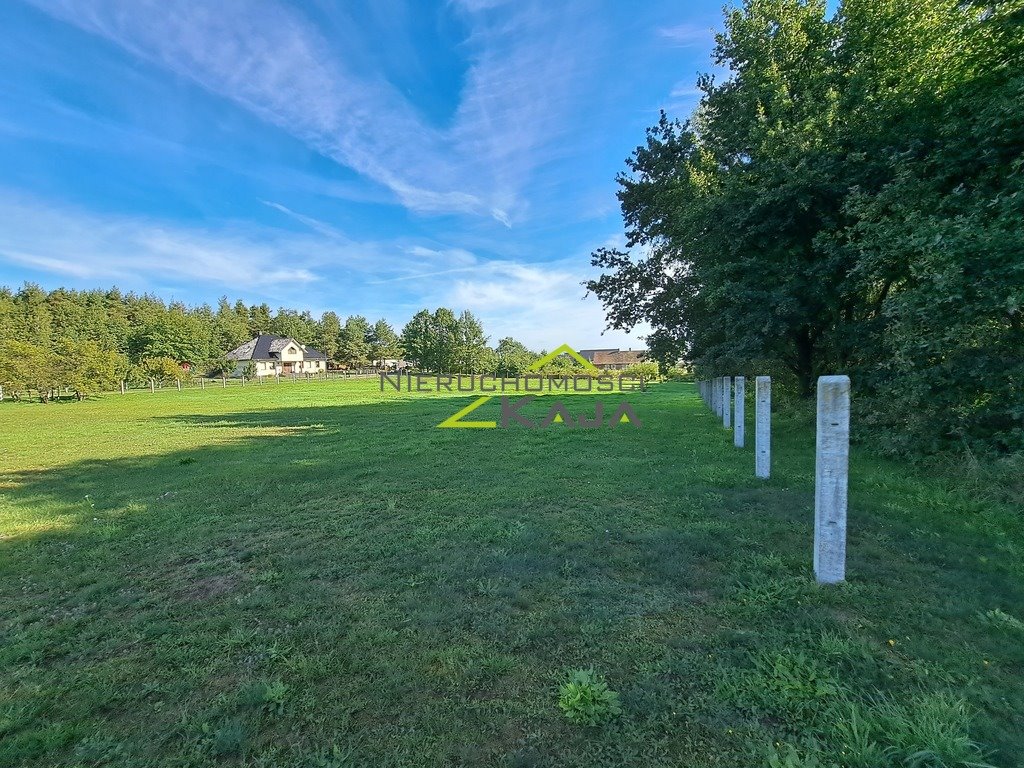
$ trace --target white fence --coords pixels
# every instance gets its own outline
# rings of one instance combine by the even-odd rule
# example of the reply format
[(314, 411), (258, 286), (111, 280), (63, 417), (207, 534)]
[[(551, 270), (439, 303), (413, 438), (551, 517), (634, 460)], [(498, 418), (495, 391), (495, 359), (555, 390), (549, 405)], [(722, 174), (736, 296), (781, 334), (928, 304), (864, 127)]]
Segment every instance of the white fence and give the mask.
[[(850, 415), (850, 379), (846, 376), (823, 376), (818, 379), (817, 392), (815, 486), (815, 518), (813, 560), (815, 576), (819, 583), (828, 584), (844, 581), (845, 576), (848, 494), (849, 425)], [(722, 423), (724, 428), (732, 429), (734, 447), (743, 448), (745, 441), (745, 377), (721, 377), (698, 381), (698, 390), (705, 403)], [(767, 480), (770, 476), (771, 458), (771, 379), (766, 376), (757, 376), (755, 386), (755, 419), (754, 460), (756, 477)]]

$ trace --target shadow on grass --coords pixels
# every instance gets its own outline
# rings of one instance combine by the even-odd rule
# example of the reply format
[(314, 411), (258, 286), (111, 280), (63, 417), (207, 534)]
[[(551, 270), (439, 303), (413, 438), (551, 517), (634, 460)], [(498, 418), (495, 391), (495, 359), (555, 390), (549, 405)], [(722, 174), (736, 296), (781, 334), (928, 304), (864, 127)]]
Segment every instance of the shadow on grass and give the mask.
[[(1002, 569), (979, 566), (973, 553), (993, 544), (983, 531), (963, 531), (959, 539), (926, 528), (911, 536), (881, 503), (863, 508), (851, 544), (851, 585), (821, 591), (809, 580), (811, 489), (795, 481), (802, 464), (765, 486), (750, 479), (747, 453), (734, 451), (693, 397), (667, 388), (631, 397), (644, 428), (436, 430), (460, 401), (446, 398), (165, 417), (161, 424), (195, 431), (198, 447), (157, 455), (7, 475), (7, 505), (23, 533), (0, 542), (0, 594), (9, 610), (1, 625), (8, 714), (0, 723), (0, 756), (33, 765), (103, 756), (111, 764), (261, 759), (302, 765), (336, 743), (371, 764), (584, 764), (596, 747), (606, 764), (673, 764), (680, 754), (716, 754), (727, 765), (749, 760), (749, 741), (772, 740), (787, 724), (744, 720), (714, 697), (718, 679), (757, 647), (806, 643), (826, 632), (880, 645), (849, 669), (864, 686), (902, 693), (925, 682), (959, 685), (975, 673), (964, 655), (963, 630), (981, 610), (1021, 605), (1020, 586)], [(580, 733), (560, 718), (551, 693), (561, 671), (594, 664), (622, 693), (627, 716), (601, 733)], [(1000, 677), (990, 680), (991, 741), (1011, 745), (1009, 707), (1022, 698), (1018, 687)], [(289, 692), (279, 710), (245, 694), (260, 681), (282, 682)], [(997, 635), (976, 638), (970, 650), (1020, 660)], [(585, 411), (593, 398), (565, 397), (571, 411)], [(899, 637), (900, 655), (885, 640)]]

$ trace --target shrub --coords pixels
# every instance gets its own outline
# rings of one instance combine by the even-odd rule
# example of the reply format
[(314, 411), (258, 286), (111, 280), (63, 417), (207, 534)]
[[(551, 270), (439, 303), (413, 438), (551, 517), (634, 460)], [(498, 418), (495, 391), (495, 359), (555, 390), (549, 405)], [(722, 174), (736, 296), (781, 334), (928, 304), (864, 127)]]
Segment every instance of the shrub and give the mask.
[(686, 381), (691, 382), (695, 380), (695, 376), (693, 370), (689, 368), (681, 366), (670, 366), (666, 373), (666, 378), (675, 381)]
[(604, 723), (622, 713), (618, 693), (609, 689), (603, 677), (591, 669), (579, 669), (570, 673), (568, 679), (559, 688), (559, 706), (570, 721), (580, 725), (596, 726)]
[(660, 379), (660, 375), (658, 363), (651, 361), (634, 364), (622, 371), (620, 375), (641, 378), (646, 381), (656, 381)]

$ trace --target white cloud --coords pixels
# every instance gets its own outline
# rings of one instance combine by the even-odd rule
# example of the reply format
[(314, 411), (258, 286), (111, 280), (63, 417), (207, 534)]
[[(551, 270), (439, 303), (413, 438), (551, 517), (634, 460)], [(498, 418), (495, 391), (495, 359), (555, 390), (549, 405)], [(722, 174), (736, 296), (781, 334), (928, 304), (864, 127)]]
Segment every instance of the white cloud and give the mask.
[(567, 125), (568, 101), (579, 61), (587, 50), (584, 22), (570, 17), (572, 10), (531, 3), (502, 4), (483, 0), (462, 0), (471, 31), (465, 46), (471, 64), (455, 119), (450, 126), (430, 126), (400, 91), (378, 76), (367, 75), (336, 46), (332, 46), (300, 12), (271, 0), (227, 0), (213, 4), (200, 0), (93, 0), (31, 0), (46, 12), (110, 41), (137, 56), (191, 80), (294, 135), (318, 151), (389, 189), (403, 205), (416, 212), (488, 215), (508, 227), (525, 206), (521, 195), (534, 168), (545, 160), (543, 150)]
[(338, 240), (346, 240), (347, 238), (338, 230), (334, 227), (317, 219), (294, 211), (279, 203), (263, 200), (264, 204), (298, 221), (314, 231), (331, 238)]
[[(630, 333), (604, 330), (606, 323), (603, 308), (594, 296), (585, 296), (583, 281), (596, 275), (595, 269), (580, 266), (586, 261), (574, 259), (544, 264), (527, 264), (511, 260), (498, 260), (486, 262), (454, 279), (448, 278), (431, 286), (431, 304), (470, 310), (480, 317), (493, 343), (504, 336), (512, 336), (536, 350), (553, 348), (563, 343), (579, 348), (608, 347), (639, 348), (643, 346), (642, 337), (651, 330), (645, 325)], [(608, 240), (609, 245), (618, 241), (617, 236)]]
[(26, 267), (92, 281), (182, 280), (219, 283), (239, 289), (308, 284), (318, 279), (307, 253), (312, 239), (242, 228), (213, 230), (184, 227), (138, 217), (102, 217), (72, 209), (49, 208), (33, 200), (0, 194), (0, 258)]
[(674, 46), (681, 47), (711, 46), (714, 41), (714, 34), (712, 28), (690, 23), (683, 23), (659, 29), (658, 33), (660, 37), (668, 41)]
[[(493, 342), (510, 335), (539, 350), (563, 343), (579, 346), (640, 346), (644, 327), (631, 334), (612, 331), (601, 337), (605, 322), (602, 307), (593, 296), (583, 300), (582, 282), (596, 273), (582, 256), (555, 262), (534, 264), (514, 259), (484, 259), (464, 248), (434, 243), (355, 241), (326, 224), (309, 233), (239, 224), (211, 228), (173, 224), (144, 217), (102, 216), (66, 207), (56, 209), (0, 188), (0, 261), (74, 280), (92, 286), (115, 283), (132, 290), (170, 289), (183, 283), (201, 286), (207, 297), (223, 293), (303, 309), (318, 306), (343, 313), (361, 313), (371, 317), (386, 317), (399, 326), (418, 308), (447, 306), (456, 310), (469, 309), (482, 318)], [(323, 224), (282, 206), (273, 206), (295, 219)], [(601, 245), (621, 248), (622, 235), (608, 237)]]

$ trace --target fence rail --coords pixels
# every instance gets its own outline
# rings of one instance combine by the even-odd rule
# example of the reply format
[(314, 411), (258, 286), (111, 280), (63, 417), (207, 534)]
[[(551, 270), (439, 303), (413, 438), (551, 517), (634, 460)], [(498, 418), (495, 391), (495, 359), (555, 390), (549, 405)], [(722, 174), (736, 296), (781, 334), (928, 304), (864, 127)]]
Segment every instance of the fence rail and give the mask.
[[(180, 391), (196, 389), (276, 385), (285, 382), (300, 382), (375, 378), (380, 372), (365, 369), (350, 373), (342, 371), (330, 371), (319, 373), (297, 373), (258, 377), (197, 377), (178, 380), (162, 381), (152, 378), (141, 384), (130, 385), (127, 381), (119, 382), (118, 388), (89, 391), (87, 395), (100, 394), (126, 394), (130, 392), (148, 392), (153, 393), (167, 389)], [(39, 390), (31, 389), (14, 392), (6, 391), (0, 384), (0, 402), (19, 399), (23, 396), (41, 395)], [(76, 392), (73, 388), (61, 386), (44, 392), (48, 394), (47, 399), (58, 399), (75, 396)]]

